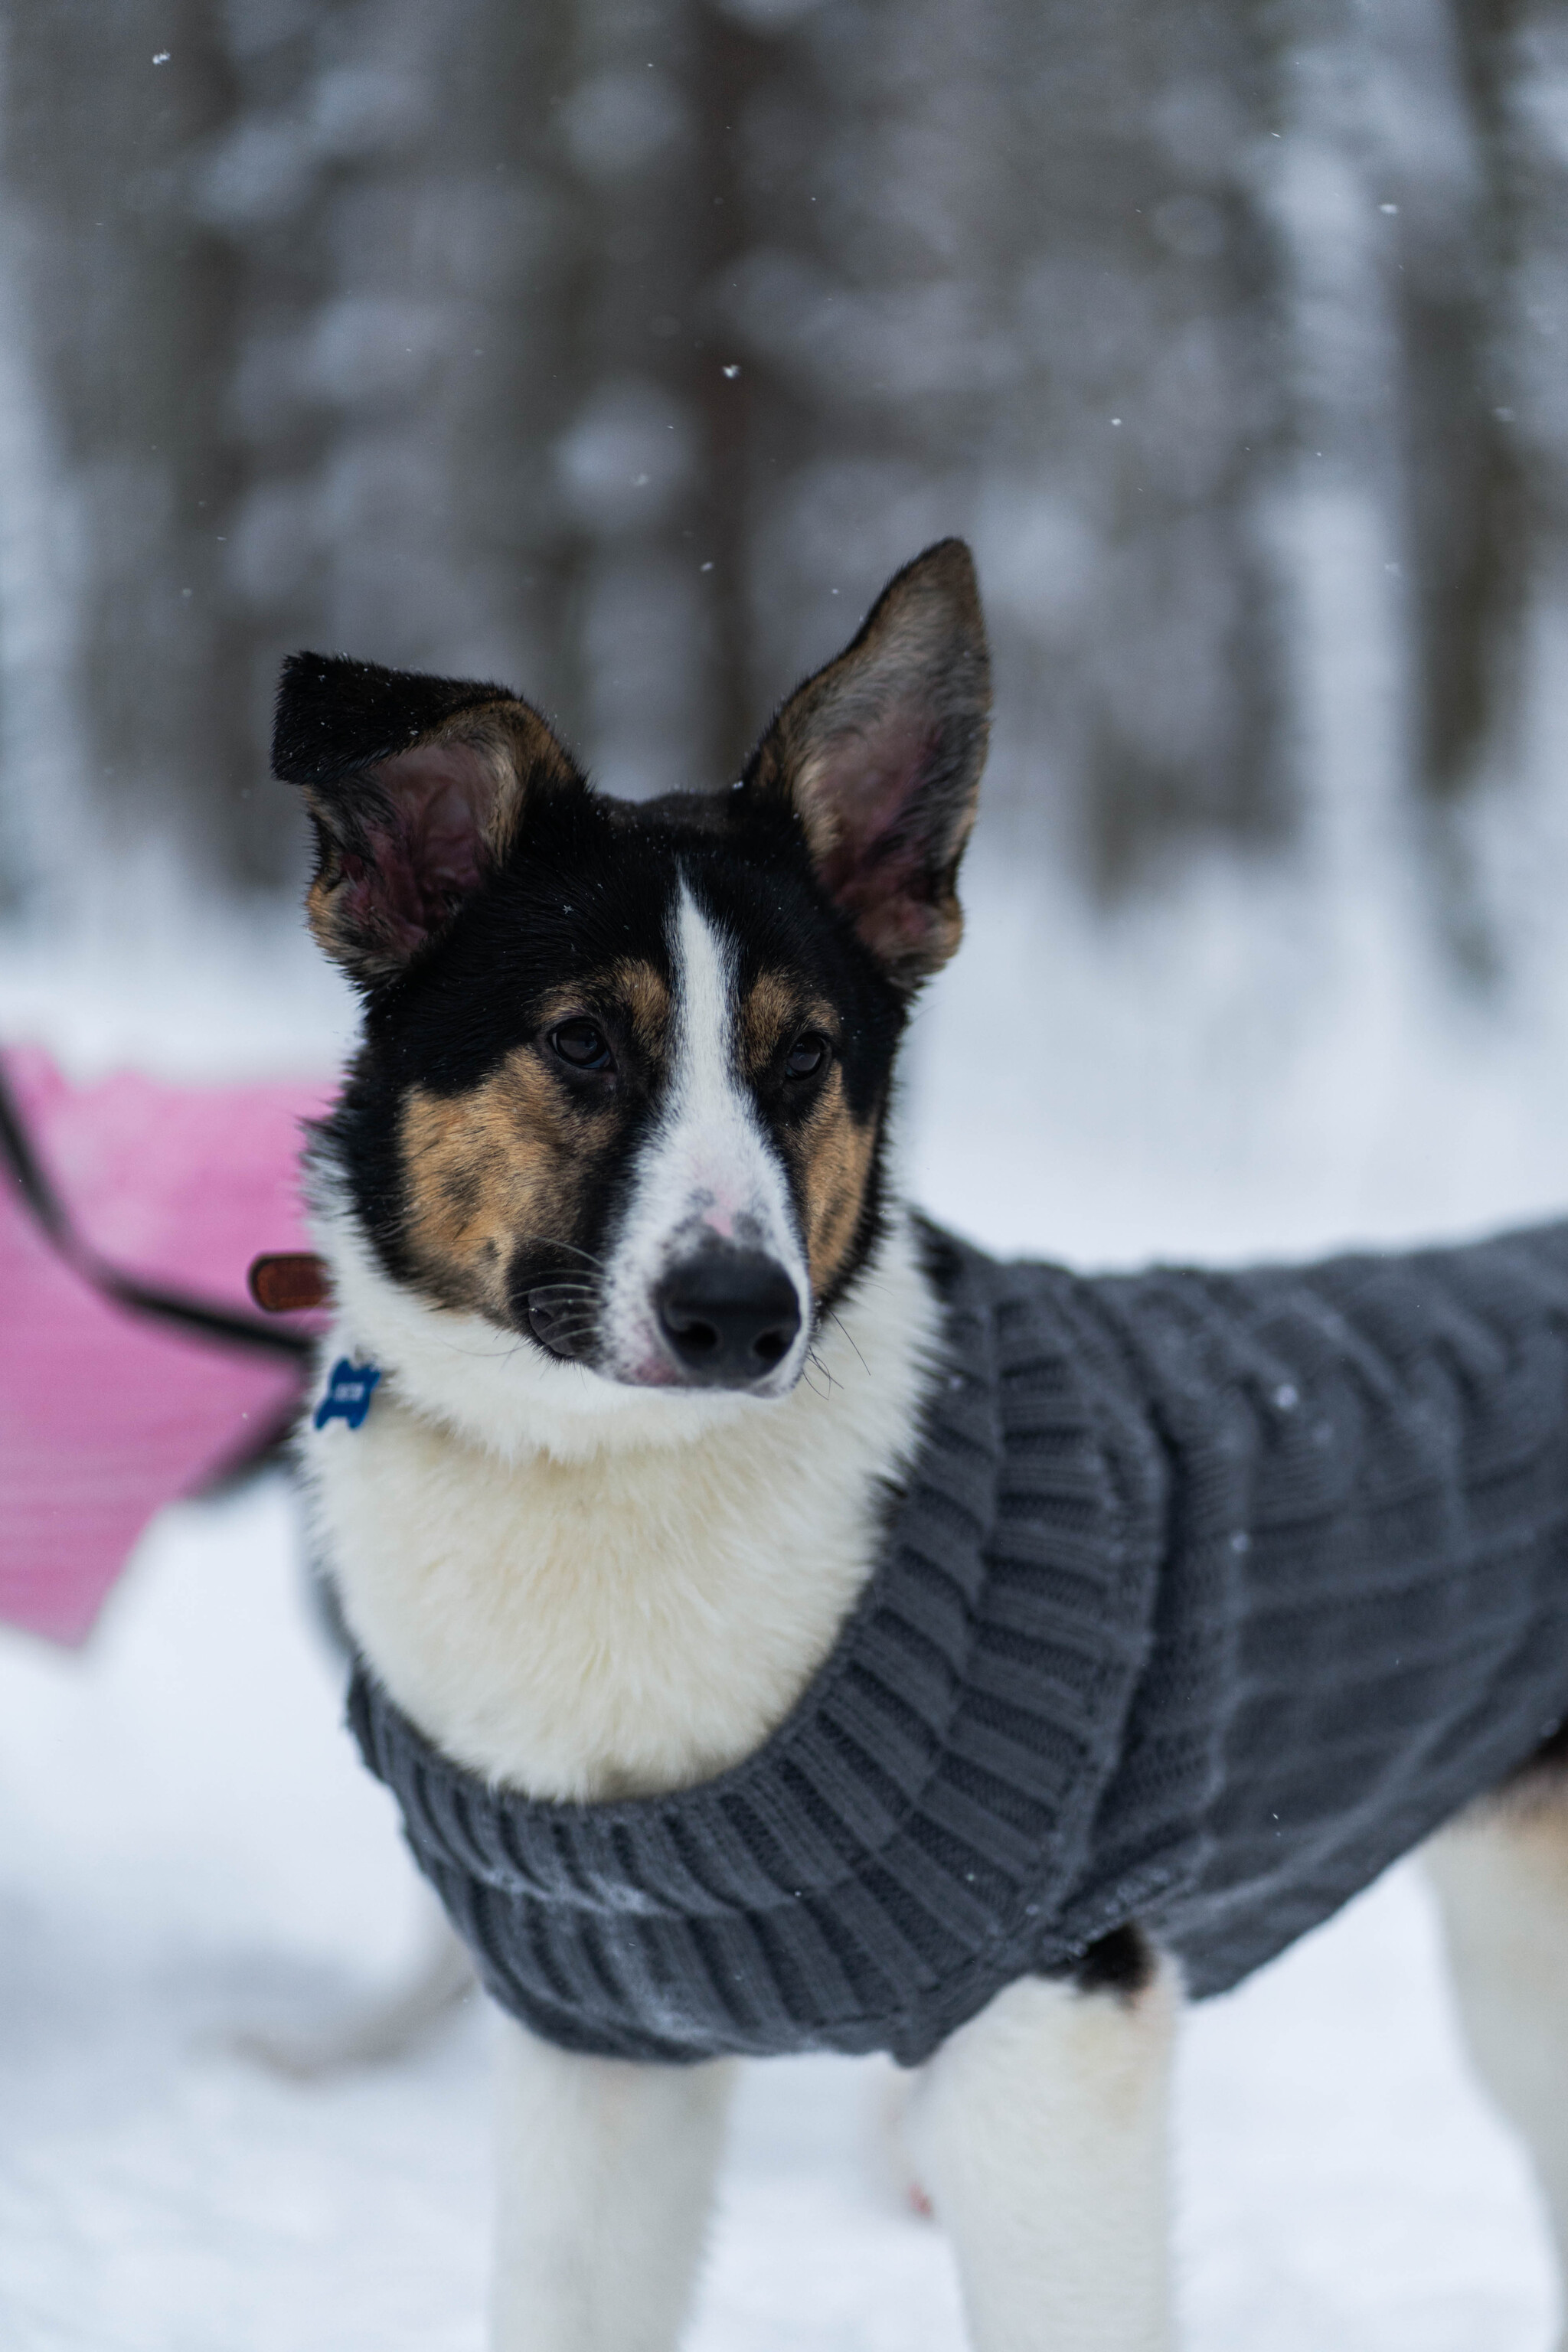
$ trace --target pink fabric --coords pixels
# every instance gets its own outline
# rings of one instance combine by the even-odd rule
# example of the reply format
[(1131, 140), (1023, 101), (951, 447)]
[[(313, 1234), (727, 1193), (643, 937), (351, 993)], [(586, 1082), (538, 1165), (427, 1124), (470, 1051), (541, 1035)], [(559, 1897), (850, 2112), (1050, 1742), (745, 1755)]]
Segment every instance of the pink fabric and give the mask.
[[(299, 1383), (289, 1364), (223, 1348), (109, 1305), (54, 1255), (0, 1164), (0, 1620), (68, 1644), (83, 1641), (142, 1528), (165, 1502), (198, 1489), (283, 1412)], [(249, 1307), (244, 1277), (256, 1254), (307, 1247), (298, 1198), (299, 1123), (330, 1099), (326, 1086), (296, 1083), (219, 1088), (167, 1086), (128, 1072), (79, 1091), (41, 1052), (8, 1052), (5, 1067), (37, 1152), (84, 1240), (120, 1271), (161, 1280), (218, 1304)]]

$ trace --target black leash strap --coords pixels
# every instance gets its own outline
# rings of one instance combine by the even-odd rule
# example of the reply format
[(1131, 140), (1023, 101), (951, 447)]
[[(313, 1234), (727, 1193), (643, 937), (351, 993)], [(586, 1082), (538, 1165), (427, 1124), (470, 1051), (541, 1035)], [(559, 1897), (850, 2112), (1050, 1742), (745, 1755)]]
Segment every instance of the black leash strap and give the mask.
[(128, 1310), (174, 1326), (214, 1344), (284, 1359), (303, 1369), (311, 1354), (313, 1341), (304, 1334), (159, 1284), (144, 1282), (105, 1264), (83, 1243), (36, 1153), (18, 1105), (0, 1061), (0, 1154), (28, 1209), (63, 1261), (100, 1294)]

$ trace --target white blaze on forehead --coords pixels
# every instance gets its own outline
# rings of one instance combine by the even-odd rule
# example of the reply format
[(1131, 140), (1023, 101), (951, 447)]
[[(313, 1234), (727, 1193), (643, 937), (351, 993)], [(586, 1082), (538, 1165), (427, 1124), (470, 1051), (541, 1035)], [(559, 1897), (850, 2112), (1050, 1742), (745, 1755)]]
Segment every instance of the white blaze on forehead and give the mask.
[(723, 1238), (733, 1238), (736, 1217), (756, 1213), (768, 1172), (752, 1107), (739, 1082), (734, 1055), (734, 957), (682, 883), (674, 920), (676, 1040), (665, 1140), (673, 1176), (689, 1186), (689, 1207), (700, 1212), (704, 1225)]
[(658, 1348), (650, 1305), (651, 1288), (672, 1263), (707, 1243), (728, 1242), (773, 1255), (794, 1277), (802, 1310), (803, 1341), (808, 1316), (808, 1280), (784, 1175), (740, 1073), (735, 1044), (736, 1000), (735, 959), (721, 931), (698, 907), (683, 879), (669, 924), (674, 979), (671, 1063), (663, 1113), (644, 1148), (625, 1223), (612, 1256), (605, 1338), (627, 1370)]
[(674, 1044), (667, 1103), (639, 1189), (675, 1229), (697, 1226), (691, 1239), (720, 1238), (769, 1249), (793, 1269), (800, 1255), (784, 1171), (764, 1134), (739, 1068), (735, 1045), (736, 989), (733, 950), (714, 924), (700, 909), (683, 880), (671, 923), (674, 971)]

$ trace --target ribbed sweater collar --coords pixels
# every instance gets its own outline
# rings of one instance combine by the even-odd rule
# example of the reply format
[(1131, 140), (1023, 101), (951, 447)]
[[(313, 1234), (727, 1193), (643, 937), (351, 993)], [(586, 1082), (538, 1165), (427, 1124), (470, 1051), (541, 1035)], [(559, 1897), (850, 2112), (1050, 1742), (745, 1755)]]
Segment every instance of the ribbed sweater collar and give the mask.
[(542, 1803), (486, 1783), (440, 1755), (360, 1667), (351, 1696), (351, 1717), (368, 1761), (401, 1797), (416, 1852), (440, 1855), (497, 1894), (605, 1918), (773, 1921), (795, 1943), (811, 1915), (811, 1967), (833, 1967), (831, 1919), (852, 1922), (868, 1880), (887, 1880), (897, 1896), (886, 1916), (931, 1914), (931, 1948), (907, 1955), (917, 1980), (929, 1981), (944, 1929), (991, 1958), (1009, 1945), (1048, 1958), (1054, 1922), (1081, 1867), (1093, 1813), (1114, 1764), (1130, 1698), (1148, 1650), (1163, 1471), (1141, 1423), (1106, 1413), (1105, 1328), (1076, 1306), (1071, 1276), (1042, 1268), (1023, 1307), (990, 1260), (933, 1234), (932, 1265), (947, 1300), (945, 1368), (932, 1390), (911, 1484), (891, 1505), (881, 1560), (826, 1661), (792, 1712), (756, 1752), (723, 1775), (668, 1795), (588, 1804)]

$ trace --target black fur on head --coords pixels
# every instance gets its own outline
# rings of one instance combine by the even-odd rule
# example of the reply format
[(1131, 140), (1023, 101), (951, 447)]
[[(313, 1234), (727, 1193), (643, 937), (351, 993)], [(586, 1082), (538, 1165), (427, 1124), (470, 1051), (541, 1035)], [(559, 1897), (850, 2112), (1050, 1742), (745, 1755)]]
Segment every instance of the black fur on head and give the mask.
[(851, 646), (782, 706), (736, 790), (630, 805), (595, 794), (539, 713), (499, 687), (414, 677), (320, 656), (297, 655), (286, 667), (279, 710), (277, 770), (303, 787), (320, 846), (309, 911), (319, 940), (367, 991), (361, 1055), (321, 1144), (388, 1273), (438, 1301), (540, 1338), (544, 1295), (560, 1296), (550, 1351), (595, 1360), (596, 1265), (612, 1251), (645, 1140), (656, 1132), (678, 1034), (679, 978), (671, 947), (683, 892), (727, 945), (736, 1069), (786, 1175), (817, 1309), (832, 1305), (863, 1262), (879, 1230), (883, 1122), (894, 1055), (912, 989), (952, 950), (960, 928), (953, 878), (971, 824), (985, 740), (987, 686), (984, 635), (967, 550), (946, 541), (893, 580)]

